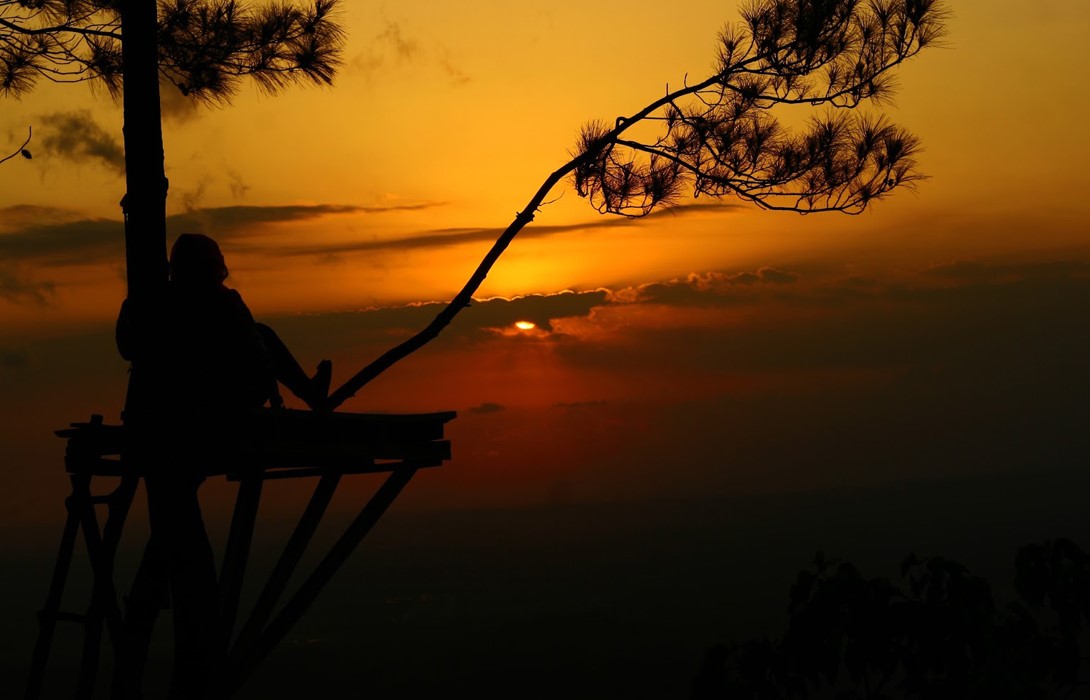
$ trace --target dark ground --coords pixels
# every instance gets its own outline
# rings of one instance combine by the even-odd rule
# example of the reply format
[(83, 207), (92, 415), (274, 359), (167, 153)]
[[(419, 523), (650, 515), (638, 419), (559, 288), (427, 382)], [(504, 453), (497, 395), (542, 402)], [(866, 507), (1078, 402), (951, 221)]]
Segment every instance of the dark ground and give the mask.
[[(568, 505), (534, 509), (451, 512), (403, 512), (395, 506), (240, 696), (242, 700), (302, 698), (413, 698), (451, 696), (490, 698), (685, 698), (705, 648), (714, 643), (780, 633), (785, 625), (787, 588), (818, 551), (856, 563), (866, 576), (896, 576), (901, 559), (910, 552), (949, 555), (990, 580), (999, 602), (1012, 598), (1013, 558), (1019, 545), (1065, 535), (1090, 548), (1090, 519), (1085, 517), (1088, 476), (1049, 473), (963, 478), (849, 490), (682, 501)], [(61, 522), (53, 530), (5, 531), (1, 553), (3, 687), (20, 697), (35, 632), (34, 613), (42, 603)], [(79, 638), (70, 626), (59, 633), (45, 697), (69, 698)], [(169, 663), (168, 616), (159, 627), (148, 697), (157, 699)], [(284, 528), (273, 525), (258, 531), (259, 542), (278, 542)], [(251, 581), (267, 569), (272, 547), (260, 550)], [(123, 557), (122, 570), (132, 566), (134, 542)], [(74, 582), (87, 581), (83, 568), (74, 571)]]

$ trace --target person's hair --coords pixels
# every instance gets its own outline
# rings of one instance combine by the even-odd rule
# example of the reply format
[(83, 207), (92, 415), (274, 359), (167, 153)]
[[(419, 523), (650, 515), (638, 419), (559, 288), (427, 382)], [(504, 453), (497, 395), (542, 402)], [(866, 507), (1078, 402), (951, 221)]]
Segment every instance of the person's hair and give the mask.
[(169, 261), (170, 278), (172, 282), (189, 285), (219, 285), (228, 277), (228, 270), (218, 244), (211, 238), (203, 234), (185, 233), (178, 236), (172, 248)]

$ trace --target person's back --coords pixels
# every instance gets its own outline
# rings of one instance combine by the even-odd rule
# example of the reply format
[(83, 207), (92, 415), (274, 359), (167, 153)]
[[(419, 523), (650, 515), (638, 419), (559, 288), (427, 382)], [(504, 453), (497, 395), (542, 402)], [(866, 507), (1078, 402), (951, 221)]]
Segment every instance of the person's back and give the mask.
[(275, 382), (270, 359), (251, 314), (236, 291), (222, 286), (187, 288), (172, 281), (167, 301), (166, 356), (166, 401), (182, 414), (190, 413), (195, 417), (222, 417), (261, 406), (270, 398)]
[(275, 392), (275, 380), (271, 360), (255, 321), (238, 292), (223, 285), (228, 272), (214, 240), (197, 234), (182, 234), (175, 243), (170, 259), (171, 277), (164, 296), (154, 309), (136, 309), (128, 299), (122, 308), (117, 327), (117, 343), (122, 356), (131, 361), (133, 374), (125, 418), (135, 418), (141, 423), (155, 421), (220, 424), (265, 403)]

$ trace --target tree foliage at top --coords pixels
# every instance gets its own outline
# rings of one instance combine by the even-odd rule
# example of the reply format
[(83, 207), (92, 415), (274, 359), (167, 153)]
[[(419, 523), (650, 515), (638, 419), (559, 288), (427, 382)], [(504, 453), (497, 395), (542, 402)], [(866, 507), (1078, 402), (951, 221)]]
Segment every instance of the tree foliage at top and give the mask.
[[(918, 180), (914, 158), (920, 147), (917, 138), (884, 118), (856, 114), (851, 110), (869, 101), (881, 102), (889, 98), (894, 86), (891, 69), (941, 39), (946, 12), (938, 0), (761, 0), (744, 7), (741, 21), (721, 32), (715, 74), (697, 84), (674, 91), (631, 118), (617, 120), (615, 125), (595, 121), (583, 128), (577, 150), (583, 158), (574, 173), (575, 186), (600, 212), (639, 216), (689, 190), (697, 196), (737, 196), (764, 208), (805, 212), (830, 211), (858, 213), (896, 187)], [(785, 128), (771, 110), (790, 104), (829, 108), (797, 133)], [(624, 133), (637, 122), (658, 123), (652, 138), (631, 138)]]
[[(309, 5), (282, 3), (252, 6), (233, 0), (157, 0), (160, 77), (176, 86), (183, 94), (209, 101), (225, 101), (237, 91), (240, 79), (247, 75), (268, 91), (275, 91), (293, 80), (329, 85), (341, 60), (344, 34), (336, 19), (336, 0), (315, 0)], [(120, 0), (0, 0), (0, 96), (19, 95), (31, 90), (39, 79), (61, 82), (92, 81), (107, 88), (115, 97), (122, 91), (122, 66)]]

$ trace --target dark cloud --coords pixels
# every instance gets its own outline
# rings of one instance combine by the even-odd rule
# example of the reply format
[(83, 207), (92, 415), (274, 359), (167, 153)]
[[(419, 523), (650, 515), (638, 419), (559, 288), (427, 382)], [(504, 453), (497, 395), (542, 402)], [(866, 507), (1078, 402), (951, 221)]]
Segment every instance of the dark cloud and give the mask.
[(714, 306), (753, 301), (762, 298), (759, 293), (761, 285), (786, 285), (798, 282), (799, 274), (770, 267), (762, 267), (754, 272), (745, 271), (732, 273), (720, 272), (692, 273), (684, 278), (646, 284), (637, 287), (617, 291), (611, 295), (611, 300), (620, 303), (633, 302), (662, 304), (680, 306)]
[[(743, 322), (721, 325), (712, 321), (675, 328), (666, 333), (655, 327), (635, 327), (627, 331), (626, 353), (619, 355), (609, 346), (592, 347), (569, 342), (563, 349), (573, 362), (586, 363), (606, 371), (623, 366), (649, 371), (667, 357), (695, 372), (775, 373), (862, 369), (917, 376), (914, 380), (957, 382), (971, 374), (983, 384), (998, 374), (1017, 378), (1050, 373), (1057, 382), (1062, 374), (1088, 376), (1081, 348), (1090, 346), (1090, 317), (1082, 311), (1090, 307), (1090, 266), (1079, 261), (1044, 265), (982, 265), (952, 284), (937, 284), (931, 271), (898, 282), (868, 282), (861, 293), (845, 295), (843, 279), (813, 280), (787, 294), (747, 298), (752, 303), (762, 303), (767, 312), (746, 316)], [(710, 309), (736, 303), (736, 299), (711, 286), (678, 283), (640, 287), (672, 292), (649, 294), (631, 301)], [(821, 313), (813, 313), (815, 305), (822, 305)]]
[(383, 31), (376, 36), (375, 42), (381, 44), (385, 44), (392, 48), (395, 55), (399, 60), (410, 60), (418, 54), (419, 50), (419, 43), (414, 39), (405, 37), (399, 24), (388, 21)]
[(798, 281), (799, 277), (798, 273), (779, 270), (771, 267), (762, 267), (757, 271), (758, 281), (773, 284), (792, 284)]
[(187, 214), (192, 215), (199, 210), (200, 203), (204, 198), (209, 186), (211, 182), (211, 178), (206, 174), (197, 178), (191, 188), (177, 192), (174, 198), (181, 203), (183, 209)]
[(497, 403), (485, 402), (477, 406), (472, 407), (469, 409), (470, 413), (477, 414), (487, 414), (500, 412), (505, 410), (505, 406)]
[(598, 407), (607, 405), (609, 403), (604, 400), (593, 400), (589, 401), (563, 402), (557, 402), (553, 407), (571, 409), (580, 409)]
[(564, 291), (553, 294), (541, 294), (529, 295), (508, 299), (500, 297), (477, 301), (468, 309), (461, 313), (466, 316), (466, 321), (479, 328), (503, 328), (512, 326), (516, 321), (531, 321), (540, 329), (551, 332), (553, 328), (552, 323), (555, 319), (587, 316), (593, 308), (604, 304), (609, 293), (605, 290), (582, 291), (584, 292)]
[(160, 103), (162, 116), (164, 121), (176, 124), (183, 124), (191, 122), (202, 116), (200, 107), (196, 100), (183, 94), (176, 86), (168, 81), (160, 81)]
[(678, 205), (662, 206), (652, 211), (649, 215), (631, 220), (636, 222), (644, 220), (664, 218), (673, 218), (706, 213), (719, 214), (730, 211), (744, 210), (746, 206), (738, 203), (717, 201), (709, 203), (698, 203), (694, 202)]
[(235, 199), (240, 199), (244, 198), (251, 188), (243, 179), (241, 175), (235, 170), (228, 168), (225, 172), (229, 181), (229, 188)]
[[(1090, 346), (1090, 277), (1082, 261), (1040, 265), (979, 265), (939, 282), (928, 270), (893, 283), (867, 285), (867, 293), (815, 309), (814, 299), (842, 286), (839, 279), (808, 280), (790, 293), (761, 301), (760, 312), (731, 316), (728, 323), (713, 312), (681, 325), (627, 324), (605, 343), (592, 336), (557, 345), (555, 355), (573, 371), (590, 372), (608, 384), (638, 381), (645, 392), (643, 415), (624, 423), (654, 426), (616, 460), (632, 465), (691, 464), (687, 478), (708, 488), (774, 488), (786, 482), (797, 488), (848, 481), (914, 478), (929, 475), (1047, 469), (1082, 469), (1090, 455), (1090, 434), (1085, 427), (1085, 403), (1090, 387), (1085, 348)], [(624, 406), (611, 403), (606, 412), (623, 417)], [(650, 467), (634, 481), (655, 477)]]
[[(352, 205), (338, 205), (326, 204), (321, 205), (249, 206), (239, 205), (224, 207), (197, 209), (193, 211), (168, 217), (168, 229), (175, 232), (191, 231), (223, 236), (228, 235), (247, 235), (247, 227), (261, 224), (304, 221), (327, 215), (341, 215), (357, 213), (373, 213), (390, 210), (379, 207), (364, 207)], [(424, 208), (429, 205), (414, 205), (418, 208)]]
[(455, 85), (465, 85), (472, 81), (469, 75), (454, 63), (448, 50), (444, 48), (439, 52), (438, 63), (442, 70)]
[[(331, 346), (341, 348), (367, 348), (366, 352), (378, 352), (407, 338), (427, 326), (445, 306), (446, 301), (367, 309), (356, 311), (258, 318), (276, 328), (291, 348), (304, 356), (326, 356)], [(589, 315), (591, 310), (605, 302), (606, 293), (603, 289), (587, 292), (565, 292), (549, 295), (534, 295), (509, 299), (498, 298), (475, 301), (461, 312), (430, 346), (441, 347), (495, 340), (497, 328), (511, 328), (517, 320), (531, 320), (544, 330), (550, 330), (555, 319)]]
[[(719, 315), (715, 306), (734, 303), (702, 274), (686, 285), (691, 293), (674, 301), (701, 310), (681, 323), (657, 324), (671, 314), (639, 314), (639, 300), (621, 303), (604, 298), (585, 323), (610, 322), (609, 333), (569, 336), (550, 346), (550, 356), (575, 377), (596, 376), (605, 387), (640, 387), (634, 394), (601, 392), (608, 403), (587, 402), (576, 384), (552, 407), (568, 460), (580, 463), (589, 445), (609, 445), (592, 462), (603, 483), (680, 495), (731, 490), (799, 488), (940, 475), (1046, 469), (1083, 469), (1090, 454), (1090, 433), (1085, 428), (1085, 403), (1090, 387), (1085, 348), (1090, 346), (1090, 275), (1082, 261), (1041, 265), (985, 264), (953, 277), (897, 272), (896, 281), (876, 270), (867, 277), (807, 276), (792, 284), (743, 282), (747, 273), (718, 273), (713, 280), (733, 279), (737, 288), (767, 293), (753, 298), (755, 313)], [(439, 345), (437, 363), (456, 362), (459, 373), (486, 372), (492, 381), (465, 402), (491, 401), (517, 407), (521, 394), (495, 395), (502, 376), (483, 345)], [(864, 293), (839, 297), (844, 286), (860, 287)], [(448, 332), (465, 339), (465, 328), (455, 325)], [(465, 361), (479, 351), (482, 367)]]
[[(235, 205), (224, 207), (198, 208), (202, 186), (183, 196), (183, 204), (193, 210), (167, 217), (167, 224), (171, 237), (183, 232), (205, 233), (221, 239), (236, 238), (234, 249), (280, 256), (317, 256), (322, 262), (339, 261), (345, 254), (383, 250), (418, 250), (475, 242), (494, 241), (503, 229), (483, 228), (435, 229), (401, 238), (329, 244), (266, 248), (257, 243), (242, 244), (241, 240), (255, 233), (253, 227), (263, 224), (305, 221), (326, 216), (420, 211), (445, 206), (443, 201), (356, 205), (329, 204), (309, 205), (258, 206)], [(10, 232), (0, 235), (0, 259), (48, 265), (83, 264), (120, 259), (123, 253), (123, 226), (120, 220), (79, 218), (75, 213), (60, 209), (18, 205), (1, 209), (2, 225)], [(603, 217), (587, 222), (565, 225), (530, 225), (519, 234), (524, 239), (602, 228), (639, 225), (640, 219)], [(686, 216), (702, 212), (731, 210), (738, 205), (698, 204), (653, 212), (647, 219)], [(771, 282), (783, 281), (777, 275), (791, 274), (763, 268), (752, 281)], [(232, 187), (240, 197), (246, 186), (240, 179)]]
[[(262, 224), (299, 222), (326, 216), (361, 214), (378, 214), (409, 211), (418, 211), (443, 206), (444, 202), (416, 202), (414, 203), (374, 205), (342, 205), (338, 204), (261, 206), (236, 205), (232, 206), (200, 209), (168, 217), (168, 228), (172, 233), (191, 232), (205, 233), (222, 239), (229, 237), (247, 238), (255, 232), (250, 227)], [(332, 246), (316, 247), (314, 253), (325, 256), (337, 255), (339, 246)], [(269, 249), (256, 245), (249, 249), (275, 255), (285, 255), (281, 247)], [(236, 250), (244, 249), (236, 245)]]
[[(338, 256), (355, 253), (371, 252), (381, 250), (414, 250), (443, 247), (468, 243), (494, 240), (502, 233), (502, 229), (451, 228), (431, 230), (403, 238), (362, 240), (355, 242), (332, 244), (317, 243), (304, 246), (281, 247), (274, 254), (290, 257), (305, 256)], [(541, 228), (523, 230), (522, 237), (529, 238), (547, 235), (554, 231), (546, 231)]]
[[(440, 342), (469, 337), (481, 339), (494, 336), (490, 329), (510, 327), (518, 320), (530, 320), (544, 330), (552, 330), (551, 321), (562, 318), (585, 316), (595, 307), (604, 303), (607, 293), (604, 289), (584, 292), (567, 291), (546, 295), (531, 295), (509, 299), (499, 298), (476, 300), (457, 315), (451, 325), (440, 337)], [(446, 302), (430, 302), (390, 307), (373, 308), (356, 311), (272, 318), (269, 322), (289, 335), (305, 340), (311, 338), (339, 338), (349, 342), (387, 342), (424, 328), (446, 306)]]
[(42, 306), (48, 305), (52, 301), (55, 285), (49, 281), (36, 280), (29, 277), (21, 270), (13, 267), (0, 265), (0, 298), (9, 302), (19, 304), (28, 304)]
[(101, 219), (84, 219), (82, 220), (29, 224), (12, 233), (0, 235), (0, 260), (11, 262), (26, 262), (38, 265), (62, 265), (91, 263), (120, 259), (124, 252), (124, 228), (121, 221)]
[(940, 279), (950, 280), (966, 283), (1008, 283), (1016, 280), (1079, 277), (1090, 277), (1090, 263), (1070, 260), (1038, 262), (1034, 263), (991, 263), (969, 260), (962, 260), (934, 266), (924, 271), (924, 275)]
[(56, 207), (48, 207), (22, 204), (4, 207), (0, 207), (0, 229), (15, 231), (28, 226), (50, 225), (70, 222), (82, 218), (74, 211)]
[[(731, 290), (740, 289), (751, 296), (745, 297), (746, 303), (755, 303), (761, 299), (751, 293), (763, 285), (770, 289), (778, 289), (789, 280), (797, 279), (796, 274), (763, 266), (755, 272), (714, 272), (691, 275), (683, 279), (651, 284), (616, 292), (606, 289), (576, 291), (566, 290), (549, 294), (533, 294), (509, 298), (497, 297), (475, 300), (458, 314), (436, 342), (449, 343), (457, 339), (481, 341), (494, 337), (494, 331), (511, 329), (517, 321), (529, 321), (542, 331), (553, 333), (557, 319), (587, 318), (598, 308), (643, 303), (665, 304), (670, 306), (707, 308), (738, 303), (739, 298), (731, 295)], [(336, 338), (355, 344), (395, 342), (427, 326), (446, 306), (447, 302), (436, 301), (354, 311), (283, 317), (269, 321), (320, 353), (321, 347), (307, 339)]]
[(455, 62), (449, 49), (441, 43), (433, 42), (430, 50), (423, 48), (420, 41), (406, 32), (401, 23), (385, 19), (383, 30), (376, 34), (368, 44), (368, 48), (356, 56), (351, 62), (351, 67), (361, 72), (369, 78), (374, 78), (380, 73), (399, 66), (419, 64), (437, 66), (450, 80), (454, 85), (463, 85), (470, 82), (470, 77)]
[[(303, 246), (278, 248), (276, 254), (288, 256), (338, 255), (394, 249), (399, 250), (413, 250), (494, 241), (504, 232), (504, 228), (446, 228), (422, 231), (402, 238), (360, 241), (338, 244), (318, 244)], [(691, 204), (656, 210), (646, 217), (638, 218), (603, 216), (596, 219), (573, 224), (557, 225), (541, 225), (532, 223), (521, 230), (518, 235), (522, 240), (579, 231), (588, 231), (603, 228), (638, 226), (644, 221), (662, 218), (674, 218), (711, 211), (721, 212), (741, 208), (735, 204)]]
[(353, 59), (352, 66), (362, 71), (370, 77), (391, 64), (398, 65), (409, 62), (418, 56), (420, 49), (418, 41), (405, 35), (400, 24), (386, 19), (382, 30), (378, 33), (368, 42), (366, 50)]
[(42, 149), (45, 153), (63, 158), (78, 163), (94, 163), (103, 165), (124, 176), (125, 168), (124, 150), (119, 140), (96, 123), (93, 119), (89, 110), (77, 110), (66, 112), (58, 112), (41, 116), (39, 120), (43, 126)]
[[(689, 296), (678, 300), (701, 309), (683, 324), (654, 325), (659, 313), (637, 314), (639, 301), (615, 302), (603, 291), (502, 300), (482, 300), (463, 312), (441, 339), (427, 349), (432, 360), (386, 374), (384, 390), (398, 394), (401, 378), (412, 375), (422, 408), (435, 398), (419, 391), (421, 368), (459, 374), (456, 406), (469, 406), (467, 418), (490, 404), (508, 407), (484, 418), (452, 424), (452, 432), (477, 424), (480, 434), (461, 433), (457, 455), (494, 448), (493, 438), (510, 436), (509, 445), (535, 444), (496, 429), (508, 422), (523, 429), (543, 430), (552, 451), (540, 457), (549, 474), (565, 464), (578, 494), (593, 494), (584, 478), (599, 478), (602, 495), (618, 489), (673, 495), (850, 484), (942, 474), (1046, 468), (1084, 470), (1090, 451), (1090, 433), (1085, 428), (1085, 403), (1090, 387), (1085, 355), (1090, 342), (1090, 276), (1083, 261), (1044, 265), (980, 265), (955, 275), (899, 273), (895, 284), (879, 270), (850, 278), (808, 273), (795, 284), (741, 283), (741, 272), (718, 272), (717, 281), (734, 277), (736, 288), (767, 292), (755, 313), (717, 315), (715, 307)], [(524, 370), (516, 344), (503, 349), (510, 362), (499, 362), (479, 343), (463, 342), (473, 333), (532, 311), (536, 303), (545, 317), (592, 310), (585, 323), (621, 316), (609, 333), (567, 337), (549, 347), (549, 360), (574, 377), (600, 376), (602, 384), (550, 387), (542, 414), (555, 422), (525, 423), (522, 403), (536, 396), (521, 382), (506, 382), (503, 372)], [(300, 358), (321, 357), (337, 349), (338, 373), (358, 367), (360, 346), (390, 345), (428, 322), (442, 305), (424, 304), (411, 307), (269, 319)], [(32, 347), (34, 367), (69, 369), (71, 347), (58, 342), (49, 357)], [(109, 333), (103, 333), (100, 363), (123, 385), (124, 365), (113, 357)], [(717, 287), (686, 284), (695, 293), (729, 305)], [(846, 285), (866, 292), (814, 308)], [(477, 337), (500, 345), (508, 340), (482, 331)], [(86, 376), (104, 376), (98, 367)]]
[[(48, 265), (86, 264), (120, 260), (124, 252), (124, 228), (121, 220), (101, 219), (83, 219), (66, 210), (20, 205), (0, 209), (4, 227), (11, 231), (0, 235), (0, 260)], [(185, 232), (202, 232), (222, 238), (248, 235), (250, 226), (266, 223), (307, 221), (321, 216), (359, 213), (374, 214), (387, 212), (419, 210), (442, 205), (426, 202), (417, 203), (367, 206), (340, 205), (240, 206), (201, 209), (168, 217), (167, 226), (172, 236)]]

